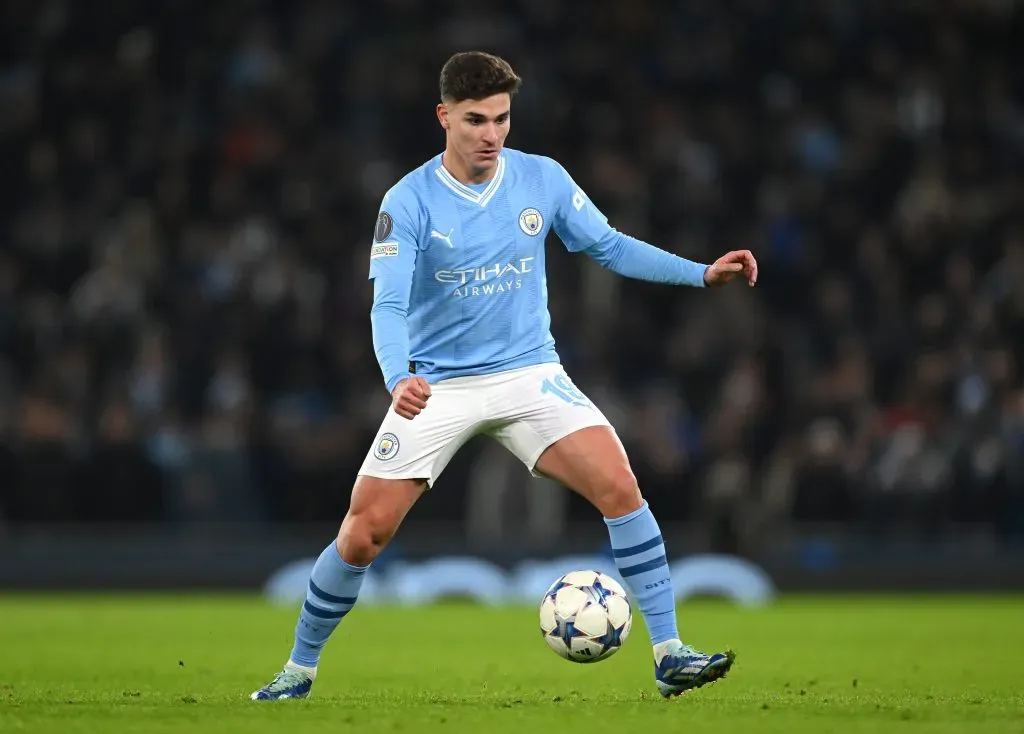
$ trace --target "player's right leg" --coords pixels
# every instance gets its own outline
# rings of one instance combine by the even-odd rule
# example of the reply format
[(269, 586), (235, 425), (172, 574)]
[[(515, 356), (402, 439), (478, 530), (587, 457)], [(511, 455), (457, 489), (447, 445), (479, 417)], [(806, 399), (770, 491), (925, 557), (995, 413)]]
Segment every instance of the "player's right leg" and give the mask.
[(322, 651), (332, 632), (355, 605), (363, 578), (370, 565), (391, 538), (414, 503), (439, 475), (456, 451), (476, 432), (481, 420), (481, 407), (461, 380), (452, 380), (434, 386), (429, 404), (422, 413), (410, 421), (389, 410), (355, 483), (349, 508), (338, 535), (323, 551), (314, 565), (296, 628), (294, 645), (288, 662), (272, 681), (251, 695), (252, 700), (269, 700), (307, 697), (316, 675), (316, 669)]
[(318, 662), (324, 646), (336, 627), (355, 605), (364, 576), (372, 562), (395, 533), (402, 520), (428, 485), (425, 479), (385, 479), (377, 477), (358, 476), (353, 489), (350, 507), (337, 536), (322, 552), (313, 567), (295, 632), (293, 649), (285, 666), (269, 683), (251, 695), (252, 700), (270, 700), (307, 697), (315, 679)]

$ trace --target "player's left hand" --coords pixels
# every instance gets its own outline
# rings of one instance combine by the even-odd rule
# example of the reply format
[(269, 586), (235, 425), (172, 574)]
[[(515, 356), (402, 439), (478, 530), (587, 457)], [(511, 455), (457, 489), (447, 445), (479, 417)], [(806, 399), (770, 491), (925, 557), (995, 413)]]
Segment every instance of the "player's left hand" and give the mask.
[(757, 261), (749, 250), (729, 251), (719, 258), (705, 270), (704, 281), (709, 286), (724, 285), (743, 275), (751, 288), (756, 284), (758, 273)]

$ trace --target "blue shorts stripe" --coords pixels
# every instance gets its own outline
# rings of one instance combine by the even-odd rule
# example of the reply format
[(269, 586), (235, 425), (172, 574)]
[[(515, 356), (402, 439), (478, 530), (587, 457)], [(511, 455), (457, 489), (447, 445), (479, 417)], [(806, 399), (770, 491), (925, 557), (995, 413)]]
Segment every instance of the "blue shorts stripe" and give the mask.
[(349, 610), (335, 611), (324, 610), (309, 603), (309, 601), (305, 601), (302, 608), (311, 615), (322, 619), (333, 620), (339, 620), (345, 616)]
[(613, 556), (616, 558), (623, 558), (638, 554), (656, 547), (663, 544), (663, 539), (660, 533), (657, 536), (637, 545), (625, 548), (613, 549)]
[(633, 566), (618, 569), (622, 577), (628, 577), (654, 570), (663, 566), (667, 566), (667, 558), (664, 554), (656, 558)]
[(316, 597), (325, 602), (335, 604), (344, 604), (353, 605), (356, 601), (356, 597), (341, 597), (330, 594), (322, 590), (311, 580), (309, 582), (309, 589)]

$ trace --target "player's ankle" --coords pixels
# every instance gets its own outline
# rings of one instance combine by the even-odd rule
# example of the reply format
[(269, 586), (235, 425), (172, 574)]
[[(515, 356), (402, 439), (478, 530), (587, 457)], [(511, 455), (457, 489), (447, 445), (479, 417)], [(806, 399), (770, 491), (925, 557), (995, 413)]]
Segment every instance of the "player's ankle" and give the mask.
[(653, 653), (655, 661), (658, 662), (672, 649), (682, 644), (678, 638), (673, 638), (671, 639), (662, 641), (653, 645)]
[(290, 659), (289, 659), (285, 665), (285, 669), (296, 670), (305, 673), (311, 680), (315, 680), (317, 672), (317, 667), (312, 665), (312, 667), (299, 664)]

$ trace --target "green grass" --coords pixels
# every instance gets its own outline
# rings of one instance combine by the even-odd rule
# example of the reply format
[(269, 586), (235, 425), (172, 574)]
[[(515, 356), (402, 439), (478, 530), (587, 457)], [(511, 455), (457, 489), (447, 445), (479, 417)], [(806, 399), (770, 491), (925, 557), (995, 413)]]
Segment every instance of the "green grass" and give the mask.
[(262, 732), (468, 732), (534, 734), (557, 729), (624, 734), (647, 731), (814, 732), (964, 732), (970, 727), (992, 733), (1024, 731), (1024, 597), (846, 597), (790, 597), (765, 610), (745, 610), (719, 602), (694, 602), (679, 609), (686, 639), (705, 650), (732, 645), (738, 652), (737, 666), (726, 680), (666, 703), (655, 693), (646, 631), (638, 625), (623, 650), (608, 661), (586, 667), (558, 659), (538, 637), (535, 609), (489, 609), (459, 605), (404, 610), (362, 607), (345, 620), (329, 644), (311, 700), (256, 704), (247, 697), (279, 668), (290, 648), (295, 613), (250, 597), (0, 596), (0, 732), (202, 732), (258, 734)]

